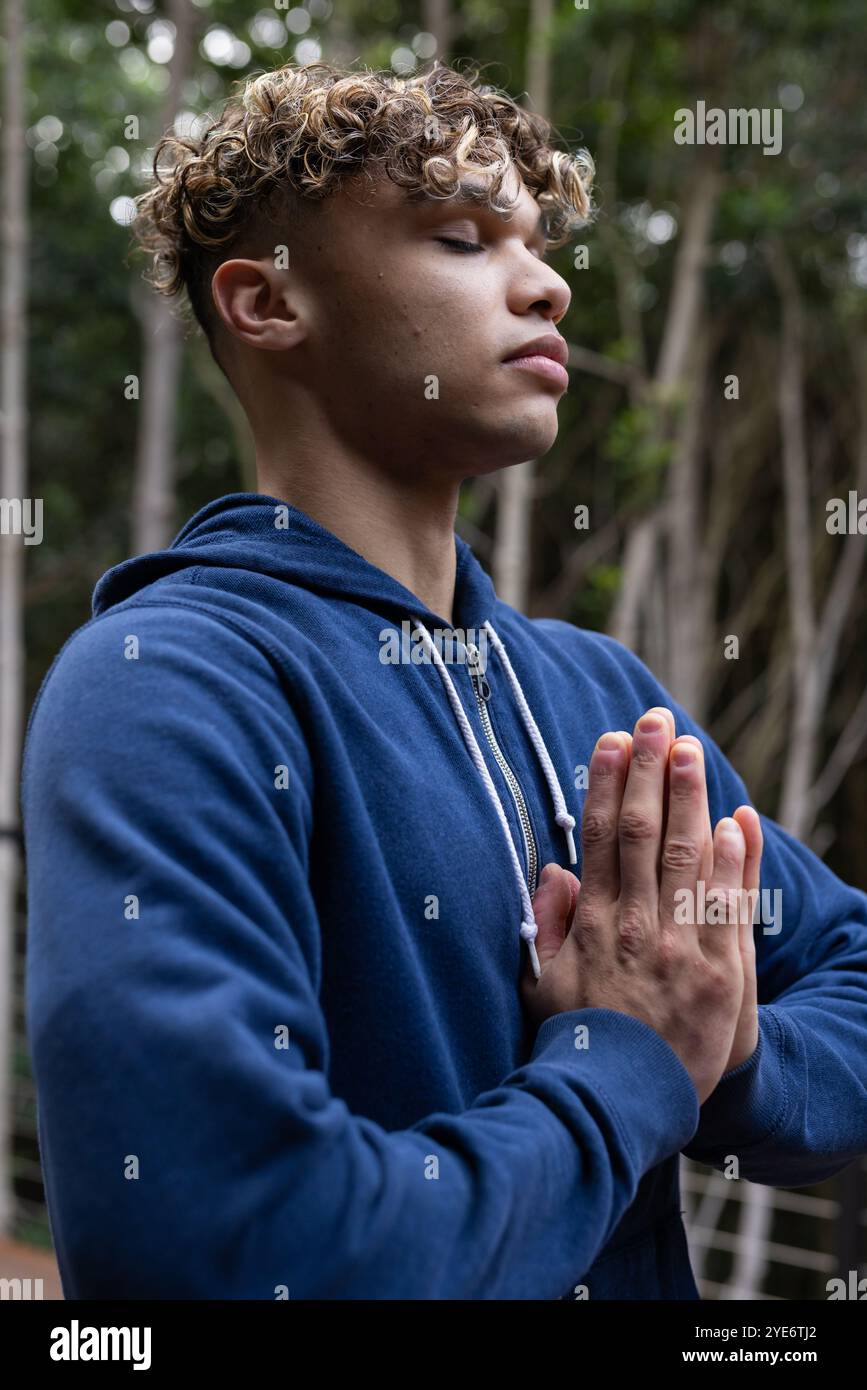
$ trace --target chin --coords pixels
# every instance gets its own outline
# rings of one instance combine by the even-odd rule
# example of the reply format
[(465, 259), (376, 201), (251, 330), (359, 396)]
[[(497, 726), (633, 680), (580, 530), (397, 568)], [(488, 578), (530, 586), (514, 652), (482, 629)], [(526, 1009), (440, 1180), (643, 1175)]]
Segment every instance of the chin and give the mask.
[(559, 433), (559, 424), (555, 404), (551, 403), (547, 408), (538, 410), (532, 414), (528, 412), (515, 419), (511, 430), (503, 437), (501, 432), (499, 467), (503, 467), (543, 456), (553, 447)]
[[(439, 462), (441, 469), (449, 456), (458, 464), (461, 480), (493, 473), (542, 456), (550, 450), (556, 441), (559, 430), (556, 401), (550, 399), (518, 405), (513, 401), (493, 419), (476, 416), (472, 420), (472, 429), (467, 431), (467, 416), (463, 417), (453, 430), (441, 431), (438, 437)], [(444, 448), (444, 434), (452, 440), (453, 448)]]
[(526, 435), (519, 436), (517, 432), (507, 440), (500, 439), (495, 446), (469, 458), (465, 452), (462, 462), (462, 475), (464, 479), (494, 473), (543, 456), (552, 446), (556, 438), (556, 431), (545, 436), (544, 440), (537, 434), (535, 443), (526, 439)]

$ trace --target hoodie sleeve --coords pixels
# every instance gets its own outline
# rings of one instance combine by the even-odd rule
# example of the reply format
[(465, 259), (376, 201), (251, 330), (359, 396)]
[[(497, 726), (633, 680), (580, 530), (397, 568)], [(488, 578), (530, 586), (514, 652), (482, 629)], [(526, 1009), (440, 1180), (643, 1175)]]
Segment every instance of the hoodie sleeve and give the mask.
[[(701, 1108), (698, 1130), (683, 1153), (699, 1161), (721, 1169), (731, 1155), (738, 1156), (740, 1177), (779, 1187), (802, 1187), (830, 1178), (867, 1150), (867, 894), (841, 881), (818, 857), (769, 817), (760, 815), (764, 841), (760, 886), (763, 920), (754, 922), (759, 1008), (759, 1043), (752, 1057), (725, 1076)], [(704, 745), (712, 826), (743, 804), (753, 804), (743, 782), (716, 744), (671, 697), (639, 659), (610, 637), (602, 642), (633, 690), (638, 714), (653, 704), (668, 706), (675, 716), (677, 732), (695, 734)]]
[[(633, 1199), (642, 1175), (686, 1144), (698, 1122), (698, 1099), (689, 1074), (668, 1044), (644, 1023), (606, 1009), (580, 1010), (550, 1018), (539, 1031), (530, 1059), (462, 1113), (430, 1114), (405, 1131), (386, 1131), (329, 1091), (327, 1025), (319, 1001), (321, 928), (308, 882), (308, 851), (316, 802), (315, 751), (302, 738), (303, 719), (267, 654), (226, 621), (178, 603), (117, 609), (78, 631), (57, 658), (31, 716), (23, 772), (29, 899), (27, 1018), (37, 1089), (40, 1144), (55, 1244), (68, 1298), (556, 1298), (591, 1264)], [(589, 1023), (593, 1046), (578, 1048), (575, 1030)]]

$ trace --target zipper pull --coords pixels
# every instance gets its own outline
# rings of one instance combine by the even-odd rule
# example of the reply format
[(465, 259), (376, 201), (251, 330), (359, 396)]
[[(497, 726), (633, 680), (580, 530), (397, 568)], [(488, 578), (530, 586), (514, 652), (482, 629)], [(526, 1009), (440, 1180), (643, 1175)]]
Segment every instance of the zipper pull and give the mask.
[(491, 697), (491, 690), (485, 674), (479, 669), (479, 655), (478, 648), (473, 644), (467, 644), (467, 653), (471, 679), (474, 689), (481, 699), (488, 701)]

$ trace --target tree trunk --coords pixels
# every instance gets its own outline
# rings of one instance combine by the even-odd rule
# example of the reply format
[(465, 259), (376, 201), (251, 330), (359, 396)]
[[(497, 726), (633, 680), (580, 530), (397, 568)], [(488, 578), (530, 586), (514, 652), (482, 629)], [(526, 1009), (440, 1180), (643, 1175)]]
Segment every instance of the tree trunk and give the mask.
[(437, 41), (436, 58), (443, 63), (448, 63), (451, 52), (453, 33), (453, 18), (451, 0), (423, 0), (422, 13), (422, 25), (424, 31), (433, 35)]
[(704, 273), (713, 222), (720, 191), (720, 177), (715, 161), (699, 164), (690, 187), (685, 210), (679, 247), (675, 261), (673, 283), (666, 322), (655, 374), (656, 385), (666, 394), (684, 378), (695, 345), (701, 307)]
[(694, 345), (689, 380), (689, 395), (677, 437), (667, 480), (668, 562), (666, 568), (666, 617), (668, 658), (665, 683), (675, 698), (701, 724), (705, 718), (704, 699), (708, 644), (708, 626), (713, 614), (713, 601), (702, 582), (707, 578), (702, 565), (702, 538), (704, 526), (701, 503), (702, 426), (705, 402), (705, 377), (707, 353), (707, 336), (699, 319), (695, 325)]
[[(176, 438), (177, 395), (183, 356), (182, 326), (163, 297), (154, 293), (142, 315), (143, 355), (140, 404), (141, 415), (136, 455), (132, 510), (132, 554), (138, 554), (166, 548), (173, 537), (175, 524)], [(189, 0), (170, 0), (169, 15), (176, 28), (175, 45), (169, 69), (170, 80), (160, 118), (160, 135), (171, 127), (182, 104), (181, 92), (190, 68), (197, 14)]]
[[(499, 501), (496, 518), (493, 554), (493, 577), (496, 590), (501, 600), (522, 611), (526, 611), (530, 579), (530, 542), (535, 469), (535, 460), (508, 467), (499, 477)], [(528, 44), (527, 85), (527, 106), (542, 116), (548, 116), (550, 85), (550, 50), (552, 11), (552, 0), (531, 0)]]
[[(649, 661), (659, 678), (697, 719), (703, 717), (707, 645), (704, 639), (713, 603), (708, 584), (713, 582), (712, 569), (701, 564), (703, 520), (700, 515), (702, 439), (701, 399), (710, 347), (702, 314), (704, 272), (722, 179), (713, 156), (696, 166), (686, 198), (669, 304), (653, 379), (638, 391), (641, 398), (654, 404), (657, 414), (652, 433), (655, 442), (671, 441), (672, 461), (666, 483), (666, 496), (653, 513), (637, 521), (625, 549), (620, 593), (609, 623), (611, 634)], [(686, 404), (677, 418), (677, 399), (680, 388), (688, 389)], [(652, 654), (643, 640), (652, 628), (654, 635)], [(660, 586), (650, 582), (660, 567), (664, 578)]]
[[(10, 532), (0, 536), (0, 1234), (9, 1234), (15, 1213), (11, 1165), (12, 1097), (15, 1039), (14, 1016), (14, 968), (20, 859), (19, 785), (24, 702), (23, 597), (24, 563), (24, 536)], [(6, 0), (6, 51), (3, 131), (2, 434), (2, 464), (0, 468), (0, 490), (4, 499), (23, 504), (27, 481), (27, 420), (26, 397), (27, 196), (28, 150), (25, 139), (25, 49), (23, 0)]]

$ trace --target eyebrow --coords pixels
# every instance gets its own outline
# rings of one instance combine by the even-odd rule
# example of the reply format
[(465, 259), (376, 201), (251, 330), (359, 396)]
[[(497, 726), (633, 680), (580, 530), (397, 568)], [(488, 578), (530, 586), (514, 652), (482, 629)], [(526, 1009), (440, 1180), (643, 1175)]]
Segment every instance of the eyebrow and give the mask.
[[(504, 220), (515, 211), (515, 207), (503, 208), (490, 205), (487, 196), (487, 185), (473, 180), (466, 180), (459, 183), (457, 195), (447, 197), (437, 197), (423, 187), (410, 190), (407, 194), (407, 203), (413, 206), (437, 206), (446, 210), (451, 205), (470, 204), (494, 213)], [(547, 243), (547, 213), (541, 209), (536, 224), (531, 234), (532, 238), (543, 238)]]

